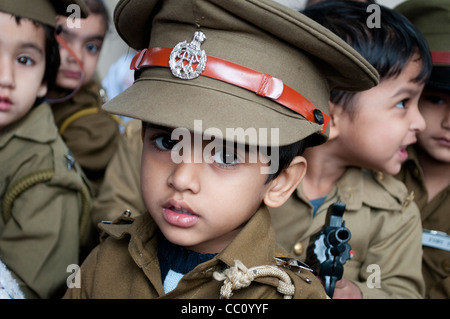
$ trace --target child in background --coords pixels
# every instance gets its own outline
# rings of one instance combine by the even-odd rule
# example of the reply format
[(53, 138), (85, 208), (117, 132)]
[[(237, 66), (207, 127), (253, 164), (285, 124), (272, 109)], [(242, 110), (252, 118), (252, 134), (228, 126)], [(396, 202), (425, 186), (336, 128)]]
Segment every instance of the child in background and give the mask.
[(83, 181), (81, 170), (71, 157), (55, 126), (50, 106), (42, 101), (48, 90), (54, 83), (59, 63), (58, 45), (55, 38), (55, 23), (57, 14), (67, 14), (66, 9), (69, 4), (77, 4), (81, 10), (82, 16), (86, 17), (88, 10), (81, 1), (35, 1), (31, 6), (29, 1), (3, 0), (0, 4), (0, 165), (0, 257), (17, 282), (26, 298), (48, 298), (59, 297), (66, 287), (67, 265), (79, 263), (79, 246), (88, 224), (91, 202), (89, 191)]
[(60, 34), (68, 46), (60, 45), (61, 64), (56, 81), (56, 86), (49, 92), (53, 114), (60, 133), (75, 158), (82, 168), (91, 185), (92, 190), (95, 196), (102, 182), (106, 167), (117, 148), (118, 140), (120, 134), (118, 118), (101, 111), (101, 106), (107, 99), (105, 92), (96, 76), (96, 72), (98, 60), (109, 23), (109, 16), (106, 8), (102, 0), (84, 0), (91, 14), (85, 19), (80, 19), (80, 26), (69, 27), (64, 17), (60, 17), (57, 22)]
[[(283, 267), (283, 259), (277, 268), (277, 253), (288, 257), (287, 252), (276, 245), (267, 206), (279, 206), (288, 198), (304, 174), (306, 164), (301, 154), (304, 147), (322, 143), (326, 140), (327, 106), (330, 86), (358, 90), (370, 88), (377, 83), (378, 74), (364, 59), (335, 35), (301, 14), (270, 0), (254, 2), (239, 0), (205, 0), (193, 2), (175, 0), (157, 1), (119, 1), (115, 11), (115, 22), (119, 33), (130, 46), (140, 51), (133, 60), (132, 67), (138, 71), (133, 85), (104, 106), (109, 112), (142, 120), (142, 142), (141, 188), (147, 212), (135, 218), (126, 215), (112, 223), (101, 224), (103, 242), (93, 250), (80, 268), (81, 288), (70, 288), (66, 294), (67, 298), (246, 298), (324, 298), (325, 294), (318, 279), (305, 269), (298, 273), (298, 267)], [(252, 128), (261, 134), (255, 139), (247, 135)], [(262, 150), (270, 147), (270, 166), (266, 161), (268, 154)], [(228, 134), (233, 128), (245, 133)], [(334, 67), (320, 69), (323, 63)], [(184, 132), (181, 142), (176, 134)], [(177, 157), (182, 150), (182, 161)], [(246, 278), (238, 282), (240, 275)]]
[[(278, 242), (286, 249), (305, 260), (310, 238), (323, 228), (328, 206), (337, 201), (347, 205), (343, 218), (351, 234), (350, 244), (354, 254), (344, 265), (343, 278), (336, 283), (333, 298), (421, 298), (424, 292), (424, 284), (421, 272), (421, 227), (419, 211), (404, 185), (389, 174), (397, 174), (407, 156), (406, 147), (416, 142), (416, 134), (425, 128), (425, 122), (418, 110), (418, 101), (425, 82), (431, 70), (431, 63), (426, 41), (417, 29), (404, 17), (390, 9), (380, 6), (381, 28), (369, 28), (366, 23), (368, 15), (367, 4), (351, 1), (327, 1), (307, 8), (302, 12), (338, 35), (353, 47), (375, 67), (380, 75), (380, 85), (363, 92), (332, 91), (330, 101), (330, 138), (325, 144), (306, 150), (305, 154), (308, 164), (308, 170), (299, 188), (281, 208), (271, 210), (272, 220), (275, 226)], [(372, 264), (379, 267), (378, 278), (380, 287), (366, 280), (373, 280)]]
[(408, 189), (414, 191), (414, 199), (421, 212), (423, 231), (423, 258), (422, 269), (425, 281), (427, 298), (450, 298), (450, 171), (450, 2), (445, 0), (409, 0), (394, 9), (403, 14), (421, 30), (428, 42), (431, 52), (433, 67), (431, 76), (426, 85), (419, 101), (419, 109), (426, 121), (426, 129), (419, 133), (417, 137), (417, 143), (408, 148), (408, 160), (402, 165), (402, 170), (397, 177), (404, 181)]

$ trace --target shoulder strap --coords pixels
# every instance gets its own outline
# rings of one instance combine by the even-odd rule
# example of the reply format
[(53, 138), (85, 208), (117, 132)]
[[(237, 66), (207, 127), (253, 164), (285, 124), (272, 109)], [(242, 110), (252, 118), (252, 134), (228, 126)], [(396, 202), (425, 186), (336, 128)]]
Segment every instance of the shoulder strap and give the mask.
[[(5, 225), (11, 217), (11, 212), (13, 204), (16, 198), (22, 193), (33, 186), (39, 183), (44, 183), (50, 181), (54, 175), (54, 170), (50, 169), (46, 169), (34, 172), (20, 179), (8, 189), (3, 199), (2, 206), (2, 212)], [(90, 220), (90, 216), (91, 204), (89, 191), (86, 185), (83, 184), (80, 190), (82, 202), (82, 210), (80, 218), (80, 241), (84, 236), (85, 232), (87, 231)]]
[[(83, 109), (74, 113), (65, 120), (62, 124), (59, 129), (59, 134), (62, 135), (69, 126), (76, 120), (84, 116), (98, 113), (101, 110), (97, 107), (90, 107), (92, 108)], [(109, 114), (113, 120), (124, 127), (125, 127), (125, 124), (120, 117), (117, 116), (112, 114)]]

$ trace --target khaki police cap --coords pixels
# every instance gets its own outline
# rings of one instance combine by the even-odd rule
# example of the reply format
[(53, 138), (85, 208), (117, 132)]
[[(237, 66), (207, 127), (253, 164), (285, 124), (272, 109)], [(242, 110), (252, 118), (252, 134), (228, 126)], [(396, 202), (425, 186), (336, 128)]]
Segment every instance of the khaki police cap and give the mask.
[(68, 10), (68, 6), (72, 4), (78, 5), (80, 9), (80, 18), (87, 18), (89, 11), (83, 0), (31, 0), (1, 0), (0, 5), (0, 11), (12, 14), (13, 15), (31, 19), (35, 21), (55, 27), (56, 25), (56, 19), (57, 15), (69, 16), (75, 12), (72, 10)]
[(450, 91), (450, 0), (408, 0), (395, 7), (395, 10), (408, 18), (424, 35), (429, 45), (433, 64), (433, 70), (427, 86)]
[[(267, 145), (286, 145), (313, 135), (313, 144), (323, 143), (327, 139), (328, 133), (321, 115), (328, 119), (328, 102), (331, 88), (349, 90), (367, 90), (378, 83), (378, 73), (368, 62), (347, 44), (330, 31), (298, 12), (271, 0), (121, 0), (114, 10), (114, 19), (117, 31), (126, 43), (136, 50), (144, 50), (137, 54), (132, 63), (132, 68), (137, 69), (136, 80), (132, 86), (104, 105), (104, 109), (110, 112), (169, 127), (181, 127), (200, 133), (212, 129), (219, 129), (225, 139), (232, 139), (224, 134), (229, 129), (257, 130), (268, 133), (268, 138), (255, 143), (247, 139), (235, 136), (234, 140), (240, 143)], [(196, 58), (196, 67), (193, 78), (177, 68), (186, 55)]]

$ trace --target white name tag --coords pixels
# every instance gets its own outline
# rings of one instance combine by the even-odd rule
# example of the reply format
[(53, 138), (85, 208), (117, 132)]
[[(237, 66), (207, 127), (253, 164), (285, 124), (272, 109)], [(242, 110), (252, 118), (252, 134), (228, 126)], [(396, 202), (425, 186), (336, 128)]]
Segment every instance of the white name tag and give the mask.
[(447, 251), (450, 251), (450, 237), (446, 233), (434, 230), (428, 230), (424, 229), (422, 235), (422, 245), (439, 249)]

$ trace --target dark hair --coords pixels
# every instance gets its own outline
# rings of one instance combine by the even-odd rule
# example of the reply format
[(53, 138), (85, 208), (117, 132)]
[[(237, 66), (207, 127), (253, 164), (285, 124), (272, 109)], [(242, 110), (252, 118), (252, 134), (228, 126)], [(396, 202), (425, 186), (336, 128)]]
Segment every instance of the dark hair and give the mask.
[[(55, 84), (58, 71), (60, 64), (60, 59), (59, 46), (56, 39), (55, 34), (55, 29), (48, 25), (27, 18), (23, 18), (19, 16), (14, 16), (17, 24), (20, 24), (21, 19), (26, 19), (32, 22), (35, 26), (39, 26), (43, 27), (45, 34), (45, 68), (44, 75), (42, 81), (47, 83), (47, 87), (49, 92)], [(35, 104), (40, 103), (39, 98)]]
[(89, 10), (91, 14), (97, 14), (102, 16), (104, 20), (105, 28), (108, 32), (109, 28), (110, 20), (109, 12), (105, 4), (102, 0), (84, 0), (85, 3)]
[(308, 138), (301, 140), (288, 145), (282, 146), (279, 147), (278, 170), (274, 173), (269, 175), (266, 181), (266, 184), (276, 178), (280, 175), (282, 171), (289, 167), (290, 164), (295, 157), (302, 155), (306, 147), (308, 147)]
[[(419, 82), (426, 82), (431, 72), (432, 64), (427, 41), (417, 27), (401, 14), (381, 5), (377, 5), (380, 9), (380, 28), (367, 26), (367, 21), (372, 11), (367, 9), (370, 4), (354, 1), (325, 1), (304, 9), (302, 13), (329, 29), (345, 41), (363, 56), (378, 72), (381, 79), (395, 77), (399, 75), (405, 66), (415, 54), (419, 55), (422, 61), (422, 66), (418, 76), (413, 80)], [(341, 90), (331, 90), (331, 102), (347, 105), (355, 93)], [(351, 115), (353, 110), (347, 109)]]

